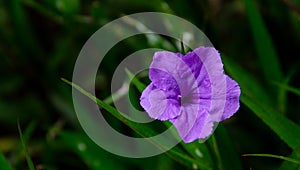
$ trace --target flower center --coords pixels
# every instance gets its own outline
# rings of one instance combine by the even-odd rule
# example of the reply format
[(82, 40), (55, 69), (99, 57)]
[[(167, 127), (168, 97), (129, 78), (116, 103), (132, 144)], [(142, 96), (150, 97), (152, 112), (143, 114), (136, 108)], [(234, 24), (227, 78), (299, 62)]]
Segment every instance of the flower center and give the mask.
[(192, 101), (192, 95), (188, 95), (183, 97), (180, 95), (177, 96), (177, 97), (181, 104), (181, 106), (185, 104), (191, 103)]

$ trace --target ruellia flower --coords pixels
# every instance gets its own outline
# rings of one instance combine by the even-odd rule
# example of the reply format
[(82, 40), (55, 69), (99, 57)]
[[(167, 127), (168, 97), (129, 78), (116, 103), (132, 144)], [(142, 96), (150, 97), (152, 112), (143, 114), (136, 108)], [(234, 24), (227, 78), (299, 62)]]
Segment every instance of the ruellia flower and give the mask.
[(228, 76), (224, 74), (223, 66), (220, 55), (216, 49), (212, 47), (200, 47), (184, 55), (180, 53), (175, 53), (167, 51), (160, 51), (155, 53), (152, 62), (150, 66), (149, 75), (151, 82), (143, 92), (140, 99), (140, 103), (150, 117), (159, 120), (169, 120), (176, 128), (180, 136), (186, 144), (197, 139), (205, 139), (212, 134), (216, 124), (232, 116), (239, 109), (239, 97), (241, 92), (238, 84)]

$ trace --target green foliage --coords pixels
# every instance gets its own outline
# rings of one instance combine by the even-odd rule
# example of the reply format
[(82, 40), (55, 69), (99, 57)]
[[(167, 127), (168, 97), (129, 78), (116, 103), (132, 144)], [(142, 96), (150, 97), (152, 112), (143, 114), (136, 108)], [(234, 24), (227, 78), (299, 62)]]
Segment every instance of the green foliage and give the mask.
[[(296, 148), (293, 152), (289, 157), (290, 158), (286, 159), (285, 160), (279, 169), (282, 170), (294, 170), (292, 169), (298, 170), (300, 167), (300, 165), (296, 163), (295, 164), (295, 160), (297, 162), (299, 162), (300, 158), (300, 152), (299, 148)], [(294, 161), (290, 161), (291, 158)]]
[(19, 120), (17, 124), (18, 125), (18, 129), (20, 137), (20, 139), (23, 150), (24, 151), (28, 166), (29, 169), (31, 170), (35, 170), (34, 165), (29, 154), (28, 149), (25, 143), (25, 139), (24, 139), (22, 131), (20, 125)]
[(300, 96), (300, 89), (293, 87), (283, 84), (279, 83), (273, 83), (275, 84), (281, 88), (291, 92), (299, 96)]
[[(60, 135), (64, 145), (70, 150), (78, 154), (82, 160), (86, 163), (89, 168), (93, 170), (104, 169), (124, 169), (121, 162), (118, 163), (120, 164), (115, 164), (113, 160), (113, 157), (102, 150), (85, 135), (81, 133), (64, 131)], [(99, 159), (101, 157), (104, 159)]]
[(12, 169), (9, 163), (4, 156), (2, 152), (0, 152), (0, 169), (5, 170), (12, 170)]
[(280, 138), (285, 141), (287, 145), (288, 145), (293, 149), (299, 146), (300, 142), (300, 137), (299, 130), (300, 132), (300, 127), (278, 113), (271, 108), (266, 105), (262, 104), (259, 100), (252, 98), (247, 97), (249, 96), (243, 95), (241, 98), (242, 102), (248, 107), (272, 129), (275, 133), (277, 133)]
[[(277, 133), (279, 137), (287, 143), (291, 148), (297, 148), (300, 144), (300, 127), (280, 114), (269, 105), (268, 104), (268, 100), (264, 100), (265, 94), (259, 91), (246, 91), (246, 90), (242, 92), (241, 101), (250, 109), (276, 133)], [(232, 67), (228, 71), (232, 74), (233, 78), (237, 80), (240, 84), (241, 89), (251, 89), (251, 86), (257, 89), (262, 89), (259, 84), (250, 78), (250, 75), (246, 75), (248, 74), (240, 68), (234, 66), (234, 62), (231, 61), (224, 58), (224, 63), (229, 65)], [(248, 81), (251, 80), (251, 83), (244, 83), (243, 81), (246, 76)]]
[(244, 0), (247, 13), (252, 32), (255, 45), (257, 52), (258, 59), (260, 63), (262, 70), (264, 73), (266, 79), (269, 80), (280, 81), (282, 78), (282, 74), (276, 51), (271, 38), (269, 34), (261, 16), (255, 5), (255, 2), (250, 0)]
[(245, 154), (242, 156), (248, 156), (261, 157), (265, 157), (274, 158), (281, 159), (287, 161), (291, 163), (297, 164), (298, 166), (300, 165), (300, 161), (295, 159), (290, 158), (282, 156), (269, 154)]
[[(105, 103), (99, 99), (89, 93), (83, 89), (79, 86), (63, 78), (61, 80), (70, 85), (88, 97), (95, 102), (102, 108), (106, 110), (129, 127), (132, 129), (142, 137), (146, 137), (151, 136), (155, 134), (155, 132), (151, 129), (138, 123), (125, 119), (120, 112), (113, 107)], [(194, 164), (195, 165), (202, 169), (210, 169), (212, 168), (206, 166), (207, 162), (202, 159), (202, 161), (197, 161), (185, 155), (183, 151), (178, 147), (176, 147), (167, 152), (170, 154), (170, 157), (178, 161), (183, 164), (187, 165), (187, 166), (192, 168)], [(150, 140), (148, 141), (152, 143), (159, 148), (165, 148), (165, 146), (161, 145), (155, 141)], [(190, 151), (195, 153), (195, 150)]]
[[(140, 169), (145, 170), (162, 169), (166, 170), (171, 169), (278, 169), (282, 170), (299, 169), (300, 125), (299, 105), (300, 99), (299, 65), (300, 61), (297, 52), (300, 39), (300, 23), (297, 13), (300, 3), (296, 0), (275, 1), (271, 0), (217, 1), (202, 0), (190, 1), (176, 0), (172, 1), (164, 0), (147, 1), (143, 0), (114, 1), (52, 0), (9, 0), (11, 1), (0, 1), (0, 124), (1, 131), (0, 140), (0, 170), (19, 169), (89, 169), (93, 170), (104, 169)], [(135, 76), (128, 70), (124, 70), (131, 81), (124, 84), (132, 89), (125, 92), (118, 91), (114, 94), (110, 94), (110, 82), (115, 67), (129, 54), (144, 48), (160, 48), (172, 51), (180, 51), (180, 47), (175, 40), (159, 35), (142, 35), (131, 37), (117, 44), (107, 55), (99, 68), (95, 84), (97, 97), (91, 95), (80, 87), (66, 80), (71, 79), (75, 61), (83, 45), (89, 37), (103, 25), (121, 16), (144, 11), (155, 11), (173, 14), (188, 20), (202, 29), (222, 55), (225, 71), (239, 83), (242, 91), (240, 109), (234, 117), (219, 124), (213, 136), (203, 143), (197, 141), (187, 144), (182, 142), (167, 152), (151, 158), (135, 159), (125, 158), (112, 154), (96, 145), (81, 129), (72, 105), (72, 89), (60, 81), (59, 77), (66, 77), (65, 81), (97, 103), (106, 111), (104, 115), (107, 121), (115, 128), (136, 137), (152, 136), (169, 127), (169, 122), (157, 122), (153, 125), (142, 124), (127, 120), (114, 106), (112, 95), (118, 99), (127, 95), (135, 107), (139, 108), (139, 96), (149, 81), (146, 74)], [(165, 147), (157, 143), (148, 141), (158, 148)], [(133, 20), (131, 27), (136, 27), (139, 23)], [(23, 134), (20, 125), (25, 126)], [(251, 155), (240, 157), (246, 153)], [(174, 136), (179, 135), (174, 130)], [(190, 50), (185, 46), (185, 51)], [(154, 36), (156, 41), (151, 40)]]
[[(219, 124), (216, 130), (214, 135), (216, 140), (216, 144), (218, 148), (220, 156), (220, 158), (222, 162), (223, 169), (241, 170), (243, 169), (242, 166), (240, 158), (240, 156), (236, 151), (233, 141), (228, 134), (226, 129), (223, 124)], [(234, 162), (234, 164), (231, 163)], [(221, 139), (223, 140), (218, 140)]]

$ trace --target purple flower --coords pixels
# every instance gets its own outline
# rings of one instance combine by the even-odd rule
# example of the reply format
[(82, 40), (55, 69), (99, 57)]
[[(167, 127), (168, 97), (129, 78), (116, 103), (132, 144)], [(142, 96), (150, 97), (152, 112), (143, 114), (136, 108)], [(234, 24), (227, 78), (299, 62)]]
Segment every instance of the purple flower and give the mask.
[(237, 83), (228, 76), (224, 74), (223, 65), (219, 54), (215, 48), (211, 47), (200, 47), (184, 55), (166, 51), (155, 52), (152, 63), (151, 62), (149, 75), (151, 82), (143, 92), (139, 102), (147, 112), (151, 118), (162, 120), (168, 120), (173, 123), (184, 142), (188, 143), (198, 139), (204, 139), (211, 135), (214, 129), (214, 124), (230, 117), (239, 109), (239, 103), (240, 89)]

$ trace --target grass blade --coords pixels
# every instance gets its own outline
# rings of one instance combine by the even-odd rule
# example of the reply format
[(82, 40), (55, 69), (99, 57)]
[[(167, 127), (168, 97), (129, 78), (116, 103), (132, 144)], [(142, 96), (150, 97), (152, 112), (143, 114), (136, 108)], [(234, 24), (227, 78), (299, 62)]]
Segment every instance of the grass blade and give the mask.
[(281, 88), (291, 92), (299, 96), (300, 96), (300, 89), (286, 85), (287, 84), (282, 84), (278, 82), (274, 82), (274, 84)]
[(224, 170), (224, 166), (221, 158), (219, 146), (218, 146), (214, 133), (208, 140), (209, 145), (215, 156), (215, 161), (217, 169), (222, 170)]
[(294, 163), (300, 165), (300, 160), (293, 159), (291, 158), (278, 155), (266, 154), (244, 154), (241, 156), (249, 156), (260, 157), (264, 157), (275, 158), (280, 159)]
[(256, 80), (245, 71), (228, 58), (223, 56), (223, 61), (226, 69), (230, 74), (239, 84), (242, 90), (241, 101), (267, 125), (289, 146), (292, 148), (297, 148), (300, 144), (300, 127), (296, 124), (289, 120), (285, 117), (277, 112), (274, 108), (270, 107), (274, 101), (269, 98), (268, 94)]
[[(293, 169), (298, 170), (300, 167), (300, 165), (298, 164), (296, 164), (290, 161), (284, 161), (280, 168), (278, 169), (281, 170), (289, 170)], [(298, 160), (299, 162), (300, 158), (300, 147), (295, 149), (294, 149), (292, 153), (289, 157), (289, 158)]]
[(119, 88), (121, 89), (119, 89), (108, 97), (103, 100), (104, 102), (108, 104), (112, 104), (113, 102), (118, 100), (127, 94), (128, 94), (129, 84), (126, 82), (124, 82), (122, 86)]
[(46, 7), (35, 1), (31, 0), (22, 0), (22, 3), (30, 7), (47, 17), (51, 19), (57, 23), (62, 24), (63, 22), (63, 17), (50, 10)]
[(221, 122), (214, 133), (215, 136), (217, 141), (217, 145), (220, 149), (219, 148), (219, 153), (222, 161), (223, 167), (224, 169), (237, 170), (241, 170), (243, 169), (241, 164), (240, 155), (238, 155), (231, 138), (229, 136), (224, 125)]
[(263, 68), (264, 75), (267, 80), (280, 81), (282, 78), (282, 74), (276, 51), (271, 39), (271, 37), (268, 32), (263, 20), (260, 14), (255, 5), (254, 1), (250, 0), (244, 0), (245, 5), (250, 25), (253, 35), (255, 45), (257, 52), (259, 63), (260, 61), (261, 68)]
[[(121, 121), (126, 125), (132, 129), (141, 136), (143, 137), (155, 135), (155, 132), (151, 129), (144, 126), (138, 123), (129, 120), (124, 118), (120, 112), (113, 107), (107, 104), (83, 89), (79, 86), (63, 78), (61, 78), (62, 81), (70, 85), (77, 90), (95, 102), (101, 107), (110, 113), (115, 117)], [(195, 160), (188, 156), (183, 152), (181, 150), (179, 147), (175, 147), (170, 150), (167, 153), (170, 157), (179, 162), (187, 166), (192, 168), (195, 164), (198, 168), (210, 170), (211, 168), (204, 165)], [(157, 147), (163, 149), (164, 147), (150, 140), (149, 141)]]
[(222, 56), (222, 60), (224, 64), (225, 68), (225, 71), (229, 73), (229, 75), (237, 81), (241, 88), (242, 94), (245, 93), (246, 93), (252, 97), (256, 97), (261, 99), (265, 103), (269, 105), (274, 105), (276, 102), (269, 97), (269, 93), (266, 91), (264, 89), (261, 83), (258, 82), (253, 76), (249, 74), (241, 67), (233, 61), (230, 58), (223, 55)]
[(182, 147), (186, 150), (184, 151), (188, 152), (194, 159), (202, 164), (206, 165), (208, 167), (214, 167), (214, 162), (212, 160), (211, 155), (207, 147), (207, 144), (205, 143), (199, 143), (199, 141), (194, 141), (194, 142), (186, 144), (185, 143), (181, 143)]
[(266, 124), (284, 141), (287, 145), (293, 149), (298, 147), (299, 145), (300, 147), (300, 127), (296, 124), (289, 120), (287, 118), (280, 114), (272, 108), (268, 106), (263, 104), (264, 103), (256, 98), (249, 97), (248, 95), (244, 93), (241, 97), (241, 101), (251, 110)]
[(132, 83), (136, 86), (140, 93), (141, 92), (146, 88), (146, 85), (145, 85), (141, 82), (127, 69), (125, 69), (126, 72), (130, 80), (132, 80)]
[(23, 6), (21, 0), (10, 0), (12, 1), (8, 1), (10, 6), (9, 7), (12, 18), (13, 28), (16, 35), (15, 36), (18, 40), (19, 45), (22, 50), (29, 55), (32, 55), (36, 61), (41, 62), (42, 62), (40, 56), (44, 56), (44, 52), (42, 47), (41, 47), (37, 37), (34, 32), (30, 24), (27, 13), (26, 12), (23, 8)]
[(18, 130), (21, 142), (25, 155), (27, 161), (28, 167), (30, 170), (35, 170), (34, 165), (31, 159), (27, 148), (24, 140), (22, 132), (19, 121), (17, 122)]
[(63, 145), (69, 149), (77, 154), (87, 165), (91, 170), (108, 169), (125, 169), (123, 168), (122, 167), (122, 162), (118, 162), (118, 164), (114, 163), (113, 160), (114, 160), (116, 156), (108, 153), (103, 150), (90, 140), (87, 136), (82, 133), (65, 131), (61, 131), (59, 135), (61, 137)]
[(6, 159), (2, 152), (0, 150), (0, 169), (3, 170), (12, 170), (12, 168), (9, 163)]

